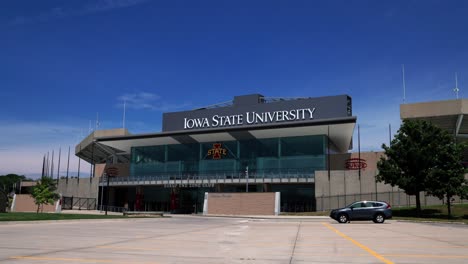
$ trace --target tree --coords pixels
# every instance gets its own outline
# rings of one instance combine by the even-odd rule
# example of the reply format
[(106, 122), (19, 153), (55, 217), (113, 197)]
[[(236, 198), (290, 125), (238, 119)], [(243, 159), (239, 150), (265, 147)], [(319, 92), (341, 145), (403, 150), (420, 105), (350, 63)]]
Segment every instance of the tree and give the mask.
[(0, 213), (5, 213), (7, 209), (9, 206), (9, 198), (5, 192), (0, 188)]
[(444, 145), (438, 154), (438, 164), (429, 174), (426, 184), (428, 193), (442, 200), (446, 198), (448, 213), (448, 217), (451, 218), (451, 205), (452, 197), (457, 195), (463, 198), (468, 197), (468, 183), (464, 176), (465, 172), (465, 168), (461, 162), (463, 157), (463, 153), (466, 147), (466, 144), (456, 144), (451, 136), (447, 132), (446, 134), (445, 141), (440, 143)]
[(446, 136), (445, 131), (424, 120), (405, 120), (392, 141), (390, 146), (382, 145), (382, 147), (385, 151), (385, 156), (381, 157), (377, 165), (379, 173), (376, 177), (377, 182), (384, 182), (393, 186), (397, 186), (405, 191), (406, 194), (416, 196), (416, 210), (419, 217), (421, 211), (420, 192), (425, 191), (428, 176), (432, 169), (438, 165), (438, 154), (440, 149), (444, 149), (444, 140)]
[(33, 188), (31, 196), (33, 197), (37, 206), (37, 213), (39, 213), (39, 211), (44, 204), (49, 204), (53, 205), (56, 200), (59, 199), (59, 195), (56, 192), (56, 181), (49, 177), (42, 177), (40, 181)]
[(4, 192), (8, 193), (15, 189), (19, 187), (19, 182), (22, 181), (28, 180), (25, 176), (21, 175), (13, 174), (9, 174), (5, 175), (0, 175), (0, 190), (1, 188)]

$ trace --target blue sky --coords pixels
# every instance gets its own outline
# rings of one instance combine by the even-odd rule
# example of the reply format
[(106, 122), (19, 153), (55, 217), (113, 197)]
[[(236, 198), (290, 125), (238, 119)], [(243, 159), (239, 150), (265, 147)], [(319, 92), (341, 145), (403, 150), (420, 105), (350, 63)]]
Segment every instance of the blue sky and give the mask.
[[(69, 145), (73, 148), (89, 131), (90, 121), (94, 129), (98, 112), (101, 129), (122, 127), (123, 100), (127, 100), (126, 127), (133, 133), (160, 132), (162, 112), (186, 110), (231, 100), (235, 95), (259, 93), (269, 97), (309, 97), (344, 94), (352, 95), (354, 111), (361, 129), (361, 150), (380, 150), (381, 143), (388, 143), (388, 124), (396, 131), (399, 124), (399, 105), (403, 100), (401, 65), (405, 65), (407, 102), (454, 99), (454, 76), (457, 71), (461, 98), (465, 97), (468, 72), (468, 1), (220, 1), (94, 0), (3, 0), (0, 4), (0, 173), (16, 173), (34, 176), (41, 172), (43, 153), (62, 150), (62, 169)], [(70, 170), (77, 171), (77, 158), (72, 155)], [(82, 171), (90, 172), (84, 165)]]

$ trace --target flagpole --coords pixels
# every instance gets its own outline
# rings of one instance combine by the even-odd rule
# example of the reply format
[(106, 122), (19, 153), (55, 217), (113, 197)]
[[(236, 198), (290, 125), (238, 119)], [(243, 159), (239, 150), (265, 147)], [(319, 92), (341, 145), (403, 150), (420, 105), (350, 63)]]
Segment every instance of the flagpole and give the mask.
[(389, 124), (389, 147), (391, 144), (391, 124)]
[(46, 165), (44, 177), (45, 175), (47, 178), (49, 171), (49, 151), (47, 152)]
[(95, 131), (99, 129), (99, 114), (97, 111), (96, 116), (96, 121), (95, 128), (96, 126)]
[(60, 173), (60, 169), (61, 155), (61, 147), (59, 147), (59, 157), (58, 161), (57, 176), (57, 184), (58, 184), (60, 176), (59, 177)]
[(125, 130), (125, 124), (126, 110), (126, 100), (124, 100), (124, 104), (123, 117), (123, 127)]
[(405, 73), (404, 64), (402, 64), (402, 74), (403, 90), (403, 103), (407, 102), (406, 101), (406, 90), (405, 77)]
[(358, 123), (358, 150), (359, 166), (359, 180), (361, 180), (361, 157), (360, 142), (360, 127)]
[(50, 178), (53, 178), (54, 161), (54, 149), (52, 152), (52, 158), (51, 163), (50, 174), (51, 172)]
[(44, 177), (45, 167), (45, 155), (44, 153), (43, 159), (42, 174), (41, 178), (42, 177)]
[(70, 147), (69, 145), (68, 154), (67, 169), (66, 179), (66, 183), (68, 183), (69, 172), (69, 168), (70, 154)]
[[(80, 160), (81, 160), (78, 156), (78, 169), (77, 182), (79, 182), (80, 176)], [(81, 143), (80, 145), (80, 153), (81, 151)]]

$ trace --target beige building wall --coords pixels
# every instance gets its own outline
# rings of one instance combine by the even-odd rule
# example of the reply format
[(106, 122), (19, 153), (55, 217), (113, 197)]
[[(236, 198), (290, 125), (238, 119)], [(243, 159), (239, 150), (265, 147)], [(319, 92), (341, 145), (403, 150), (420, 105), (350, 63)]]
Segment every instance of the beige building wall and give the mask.
[(68, 181), (64, 178), (60, 178), (58, 186), (58, 193), (62, 194), (62, 196), (72, 197), (87, 198), (98, 198), (99, 188), (99, 181), (104, 171), (113, 177), (128, 177), (129, 173), (129, 166), (128, 162), (123, 164), (95, 164), (95, 178), (69, 178)]
[(236, 215), (275, 215), (275, 195), (274, 191), (269, 193), (208, 193), (208, 208), (207, 214)]
[(451, 100), (437, 101), (427, 102), (408, 104), (400, 104), (400, 116), (402, 119), (417, 118), (433, 117), (448, 116), (456, 115), (468, 113), (468, 99), (460, 99), (456, 100)]
[(65, 179), (60, 179), (58, 185), (58, 193), (64, 196), (71, 197), (71, 196), (79, 198), (98, 198), (99, 182), (100, 178), (97, 177), (93, 178), (72, 178), (67, 180)]
[[(14, 212), (36, 212), (37, 210), (37, 205), (36, 205), (32, 196), (28, 194), (17, 194), (15, 200)], [(43, 205), (43, 212), (55, 212), (55, 204), (53, 205)]]
[[(412, 206), (416, 204), (415, 196), (406, 195), (403, 190), (384, 183), (376, 183), (375, 177), (379, 171), (366, 169), (361, 171), (361, 175), (359, 178), (359, 171), (355, 170), (331, 171), (329, 179), (328, 171), (317, 171), (315, 175), (315, 189), (316, 205), (317, 211), (323, 211), (343, 207), (355, 201), (364, 200), (377, 200), (389, 202), (391, 206), (397, 207), (402, 206)], [(420, 195), (422, 206), (444, 204), (441, 200), (436, 197), (431, 196), (427, 196), (422, 191)], [(465, 200), (461, 200), (455, 196), (455, 202), (468, 202)], [(467, 174), (464, 178), (468, 178)]]
[[(348, 170), (347, 166), (346, 168), (347, 161), (352, 162), (357, 165), (356, 162), (360, 156), (362, 164), (367, 167), (361, 171), (370, 170), (376, 170), (377, 168), (376, 164), (380, 158), (383, 154), (383, 152), (364, 152), (358, 153), (352, 152), (354, 153), (334, 154), (330, 156), (330, 168), (332, 171), (339, 170)], [(356, 159), (351, 161), (350, 159)]]

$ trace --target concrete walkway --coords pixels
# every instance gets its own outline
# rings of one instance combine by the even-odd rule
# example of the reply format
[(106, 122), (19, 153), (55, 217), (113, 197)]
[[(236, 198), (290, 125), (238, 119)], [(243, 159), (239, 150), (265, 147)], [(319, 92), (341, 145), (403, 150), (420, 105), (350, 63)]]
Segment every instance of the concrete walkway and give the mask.
[[(295, 219), (293, 220), (302, 219), (307, 219), (311, 220), (316, 219), (331, 219), (327, 216), (301, 216), (281, 215), (277, 216), (271, 215), (214, 215), (192, 214), (176, 214), (164, 213), (164, 216), (181, 217), (217, 217), (236, 218), (259, 219)], [(105, 213), (104, 211), (94, 210), (62, 210), (62, 213), (67, 214), (85, 214), (104, 215)], [(108, 215), (123, 215), (123, 213), (119, 212), (108, 212)]]
[[(62, 210), (61, 213), (66, 214), (83, 214), (100, 215), (105, 215), (105, 211), (93, 210)], [(123, 213), (121, 212), (112, 212), (108, 211), (108, 215), (123, 215)]]

